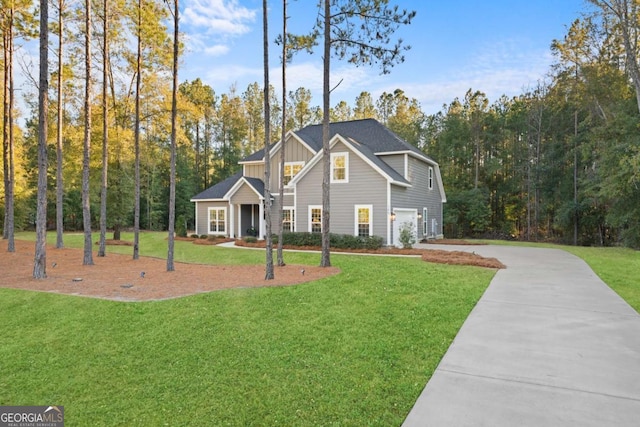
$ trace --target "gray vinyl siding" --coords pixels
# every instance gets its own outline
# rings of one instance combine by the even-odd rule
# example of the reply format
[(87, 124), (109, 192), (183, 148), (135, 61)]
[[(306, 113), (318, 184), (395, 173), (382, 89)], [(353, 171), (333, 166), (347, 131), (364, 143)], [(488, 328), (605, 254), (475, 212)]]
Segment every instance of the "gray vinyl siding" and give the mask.
[[(405, 175), (405, 158), (406, 158), (405, 154), (395, 154), (393, 155), (389, 155), (379, 156), (381, 160), (382, 160), (394, 169), (403, 176)], [(405, 176), (406, 179), (409, 179), (409, 177)]]
[[(439, 189), (435, 167), (433, 173), (433, 188), (429, 190), (428, 181), (428, 172), (430, 165), (413, 157), (409, 157), (409, 175), (411, 178), (411, 188), (406, 188), (395, 186), (391, 186), (391, 208), (409, 208), (416, 209), (420, 215), (425, 207), (428, 209), (428, 222), (429, 230), (431, 230), (431, 219), (435, 218), (437, 222), (437, 234), (442, 234), (442, 196)], [(418, 238), (422, 240), (423, 236), (422, 219), (418, 227)]]
[(208, 235), (208, 209), (211, 207), (227, 207), (227, 230), (229, 226), (229, 221), (228, 214), (229, 216), (228, 204), (225, 202), (217, 202), (199, 201), (195, 203), (196, 207), (196, 214), (198, 221), (197, 221), (195, 233), (199, 235)]
[[(332, 150), (332, 152), (349, 152), (349, 170), (348, 183), (332, 183), (330, 191), (331, 227), (331, 233), (354, 235), (355, 231), (355, 205), (372, 205), (372, 220), (373, 234), (382, 237), (386, 244), (387, 226), (387, 199), (386, 194), (387, 180), (356, 154), (339, 142)], [(322, 205), (322, 162), (317, 162), (298, 184), (296, 188), (297, 199), (296, 226), (297, 231), (309, 231), (308, 214), (310, 205)]]
[(230, 204), (255, 204), (259, 202), (259, 197), (255, 191), (251, 187), (245, 183), (241, 187), (235, 194), (231, 197)]

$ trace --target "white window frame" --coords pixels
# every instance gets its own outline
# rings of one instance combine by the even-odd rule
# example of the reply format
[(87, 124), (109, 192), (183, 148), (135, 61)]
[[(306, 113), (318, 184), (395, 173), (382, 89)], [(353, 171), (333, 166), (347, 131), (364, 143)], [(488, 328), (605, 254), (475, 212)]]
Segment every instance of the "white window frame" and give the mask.
[(433, 189), (434, 171), (433, 167), (430, 166), (428, 172), (428, 186), (429, 190), (431, 190)]
[[(294, 178), (296, 174), (300, 172), (306, 163), (303, 161), (296, 161), (294, 162), (285, 162), (284, 169), (285, 173), (284, 174), (284, 178), (285, 180), (288, 176), (290, 181), (286, 182), (283, 180), (285, 186), (289, 186), (289, 182)], [(293, 173), (293, 167), (295, 166), (300, 166), (300, 171), (299, 169), (297, 173)], [(286, 173), (287, 167), (290, 167), (291, 169), (292, 174), (290, 176)]]
[(428, 209), (427, 207), (423, 207), (422, 217), (423, 231), (423, 237), (427, 237), (429, 234), (428, 214)]
[[(290, 216), (290, 222), (289, 220), (290, 226), (290, 232), (295, 232), (295, 208), (292, 206), (284, 206), (283, 209), (283, 216), (285, 212), (289, 212)], [(284, 218), (284, 216), (282, 221), (283, 227), (283, 231), (286, 231), (284, 227), (285, 223)]]
[[(349, 152), (336, 152), (331, 154), (330, 177), (330, 183), (349, 183)], [(345, 174), (344, 179), (334, 179), (334, 163), (336, 158), (344, 156), (345, 167), (344, 165)]]
[(322, 218), (323, 214), (322, 205), (309, 205), (308, 208), (308, 231), (311, 232), (315, 232), (313, 231), (312, 230), (312, 212), (315, 208), (320, 210), (320, 231), (318, 232), (322, 232)]
[(359, 237), (359, 228), (360, 224), (359, 219), (359, 209), (366, 209), (369, 211), (368, 220), (369, 218), (368, 225), (368, 230), (369, 228), (368, 237), (373, 235), (373, 205), (354, 205), (354, 235)]
[[(207, 226), (207, 230), (209, 235), (227, 235), (228, 226), (227, 222), (228, 218), (227, 211), (227, 207), (209, 207), (208, 212), (207, 219), (208, 217)], [(224, 225), (224, 230), (220, 231), (216, 225), (216, 230), (214, 231), (211, 230), (211, 223), (212, 221), (211, 214), (213, 211), (220, 212), (220, 211), (224, 212), (224, 217), (223, 221)], [(217, 225), (220, 221), (217, 219), (219, 214), (216, 214), (216, 221)]]

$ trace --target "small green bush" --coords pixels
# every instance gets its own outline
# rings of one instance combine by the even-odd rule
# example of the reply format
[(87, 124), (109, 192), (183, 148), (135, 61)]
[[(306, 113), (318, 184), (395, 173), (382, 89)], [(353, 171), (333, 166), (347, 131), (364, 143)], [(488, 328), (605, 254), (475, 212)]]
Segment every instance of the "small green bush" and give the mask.
[(190, 237), (196, 239), (194, 238), (198, 238), (200, 237), (196, 234), (191, 234)]
[(246, 236), (242, 239), (247, 243), (255, 243), (257, 242), (257, 238), (253, 236)]
[(176, 220), (175, 227), (175, 231), (177, 236), (180, 237), (187, 237), (187, 229), (186, 218), (184, 215), (180, 215)]
[[(334, 248), (343, 249), (362, 249), (375, 250), (382, 247), (382, 238), (378, 236), (363, 237), (344, 234), (330, 234), (330, 246)], [(285, 232), (283, 235), (283, 244), (293, 246), (322, 246), (321, 233), (297, 232)]]
[(202, 235), (200, 235), (200, 239), (207, 239), (208, 237), (208, 235), (204, 234)]

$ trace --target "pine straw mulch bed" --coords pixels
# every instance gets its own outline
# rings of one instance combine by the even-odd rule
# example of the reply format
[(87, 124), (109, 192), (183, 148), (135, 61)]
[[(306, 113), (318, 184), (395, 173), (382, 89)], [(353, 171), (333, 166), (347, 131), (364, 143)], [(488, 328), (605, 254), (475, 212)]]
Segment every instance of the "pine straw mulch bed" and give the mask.
[[(452, 251), (429, 249), (407, 249), (391, 247), (386, 247), (376, 250), (356, 249), (350, 250), (335, 248), (331, 248), (331, 252), (340, 252), (357, 253), (381, 255), (395, 255), (420, 256), (424, 261), (429, 262), (453, 265), (465, 265), (497, 269), (503, 269), (507, 267), (495, 258), (486, 258), (474, 253), (459, 251)], [(265, 241), (260, 241), (253, 243), (249, 243), (243, 240), (235, 240), (235, 246), (265, 248)], [(301, 247), (284, 245), (283, 249), (304, 250), (313, 250), (318, 251), (322, 248), (307, 246)], [(443, 244), (462, 245), (460, 244), (472, 245), (472, 242), (461, 243), (457, 240), (451, 240), (446, 243), (440, 243), (444, 241), (437, 241), (438, 244)]]
[(174, 262), (175, 271), (166, 272), (166, 259), (143, 257), (133, 260), (131, 255), (108, 253), (106, 257), (93, 256), (94, 265), (82, 266), (83, 250), (69, 248), (57, 249), (53, 246), (47, 245), (47, 278), (38, 280), (32, 277), (36, 244), (16, 239), (16, 251), (12, 253), (7, 252), (7, 240), (0, 244), (0, 287), (60, 293), (122, 301), (143, 301), (167, 299), (231, 288), (240, 288), (293, 285), (316, 280), (339, 273), (340, 269), (333, 267), (290, 265), (274, 268), (274, 280), (265, 280), (265, 266), (261, 265), (217, 266)]

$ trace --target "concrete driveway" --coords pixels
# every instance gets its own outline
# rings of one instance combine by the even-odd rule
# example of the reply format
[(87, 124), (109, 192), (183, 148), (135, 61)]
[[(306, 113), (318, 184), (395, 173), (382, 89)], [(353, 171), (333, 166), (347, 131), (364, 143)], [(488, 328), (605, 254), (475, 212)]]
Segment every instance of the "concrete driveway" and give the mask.
[(562, 250), (499, 246), (472, 246), (427, 245), (434, 249), (471, 251), (501, 260), (509, 268), (499, 271), (464, 324), (404, 422), (404, 427), (425, 426), (494, 426), (640, 426), (640, 315), (607, 286), (582, 260)]

